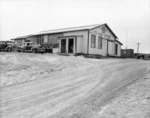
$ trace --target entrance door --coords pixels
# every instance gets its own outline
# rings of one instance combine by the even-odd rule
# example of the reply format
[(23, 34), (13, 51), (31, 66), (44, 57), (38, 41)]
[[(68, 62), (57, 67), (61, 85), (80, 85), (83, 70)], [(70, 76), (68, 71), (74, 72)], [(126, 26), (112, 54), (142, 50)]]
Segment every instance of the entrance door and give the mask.
[(61, 39), (61, 53), (66, 53), (66, 39)]
[(109, 56), (113, 56), (114, 55), (114, 51), (112, 50), (114, 49), (113, 46), (113, 42), (109, 41), (108, 42), (108, 54)]
[(68, 40), (68, 53), (73, 53), (74, 49), (73, 51), (74, 47), (74, 40), (75, 39), (71, 38), (69, 39)]

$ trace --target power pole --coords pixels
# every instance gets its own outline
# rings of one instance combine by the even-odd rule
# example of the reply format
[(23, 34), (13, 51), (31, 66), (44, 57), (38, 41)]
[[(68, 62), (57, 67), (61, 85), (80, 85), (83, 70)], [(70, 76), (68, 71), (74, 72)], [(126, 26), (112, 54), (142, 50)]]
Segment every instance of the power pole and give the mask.
[(139, 47), (140, 43), (137, 43), (137, 55), (139, 52)]
[(128, 46), (128, 30), (126, 30), (126, 50)]

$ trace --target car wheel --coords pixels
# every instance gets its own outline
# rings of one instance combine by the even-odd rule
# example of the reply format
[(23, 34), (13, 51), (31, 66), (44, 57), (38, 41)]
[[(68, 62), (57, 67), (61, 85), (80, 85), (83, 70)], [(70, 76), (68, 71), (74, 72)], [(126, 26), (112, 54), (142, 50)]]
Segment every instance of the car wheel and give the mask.
[(9, 48), (8, 51), (11, 52), (12, 50), (12, 48)]

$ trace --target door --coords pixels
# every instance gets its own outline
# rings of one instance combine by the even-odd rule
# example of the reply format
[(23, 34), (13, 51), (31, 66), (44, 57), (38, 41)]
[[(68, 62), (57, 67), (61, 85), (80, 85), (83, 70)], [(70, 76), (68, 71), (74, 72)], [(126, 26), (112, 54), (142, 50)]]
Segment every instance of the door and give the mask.
[(74, 49), (73, 51), (74, 47), (74, 40), (75, 39), (71, 38), (69, 39), (68, 40), (68, 53), (73, 53)]
[(118, 46), (119, 45), (115, 44), (115, 55), (118, 55)]
[(114, 50), (113, 46), (113, 42), (109, 41), (108, 42), (108, 54), (109, 56), (113, 56), (114, 55), (113, 52), (114, 54), (113, 48)]
[(61, 53), (66, 53), (66, 39), (61, 39)]

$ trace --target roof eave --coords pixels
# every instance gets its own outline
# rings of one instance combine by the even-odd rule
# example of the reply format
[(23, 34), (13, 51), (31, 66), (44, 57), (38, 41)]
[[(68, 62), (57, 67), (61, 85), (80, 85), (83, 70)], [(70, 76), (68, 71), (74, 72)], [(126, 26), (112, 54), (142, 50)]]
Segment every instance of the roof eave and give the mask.
[(117, 42), (122, 45), (123, 45), (120, 41), (116, 40), (115, 41)]
[(116, 35), (107, 24), (108, 23), (103, 24), (106, 25), (106, 26), (111, 32), (114, 36), (116, 38), (118, 38)]
[(85, 31), (90, 29), (85, 28), (87, 29), (76, 30), (64, 31), (54, 32), (50, 33), (46, 32), (48, 33), (41, 33), (33, 35), (32, 36), (44, 35), (49, 34), (54, 34), (65, 33), (70, 32), (81, 31)]

